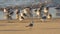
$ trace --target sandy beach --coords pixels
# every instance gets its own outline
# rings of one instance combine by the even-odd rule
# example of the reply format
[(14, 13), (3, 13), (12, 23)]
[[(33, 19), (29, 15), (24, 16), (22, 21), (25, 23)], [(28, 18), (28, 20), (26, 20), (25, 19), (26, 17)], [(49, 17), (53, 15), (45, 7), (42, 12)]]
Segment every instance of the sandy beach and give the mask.
[[(0, 20), (0, 34), (60, 34), (60, 20), (59, 22), (60, 19), (56, 19), (46, 20), (45, 22), (41, 22), (40, 19), (33, 19), (34, 23), (32, 28), (30, 30), (30, 27), (25, 27), (27, 26), (27, 24), (28, 26), (31, 21), (31, 19), (26, 19), (22, 21), (16, 20)], [(8, 24), (8, 22), (9, 22), (9, 23)]]

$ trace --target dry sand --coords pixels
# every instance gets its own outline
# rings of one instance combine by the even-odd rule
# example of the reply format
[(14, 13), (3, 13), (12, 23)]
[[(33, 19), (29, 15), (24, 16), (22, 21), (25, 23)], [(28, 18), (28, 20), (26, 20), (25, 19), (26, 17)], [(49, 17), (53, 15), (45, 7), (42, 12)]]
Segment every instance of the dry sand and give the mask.
[(60, 19), (53, 19), (49, 20), (51, 19), (47, 20), (45, 21), (47, 22), (41, 22), (40, 19), (33, 19), (34, 23), (34, 26), (32, 28), (28, 27), (26, 27), (31, 21), (31, 19), (26, 19), (22, 21), (14, 20), (0, 20), (0, 34), (60, 34)]

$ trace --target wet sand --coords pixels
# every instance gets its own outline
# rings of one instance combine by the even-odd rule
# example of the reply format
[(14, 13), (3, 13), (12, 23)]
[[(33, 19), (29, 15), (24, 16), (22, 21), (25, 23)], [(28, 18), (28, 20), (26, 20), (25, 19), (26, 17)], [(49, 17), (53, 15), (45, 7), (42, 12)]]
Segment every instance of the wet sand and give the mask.
[(34, 23), (34, 26), (32, 28), (28, 27), (25, 27), (33, 20), (31, 19), (26, 19), (22, 21), (16, 20), (0, 20), (0, 34), (60, 34), (60, 19), (50, 19), (52, 20), (49, 19), (44, 22), (41, 22), (40, 19), (33, 19)]

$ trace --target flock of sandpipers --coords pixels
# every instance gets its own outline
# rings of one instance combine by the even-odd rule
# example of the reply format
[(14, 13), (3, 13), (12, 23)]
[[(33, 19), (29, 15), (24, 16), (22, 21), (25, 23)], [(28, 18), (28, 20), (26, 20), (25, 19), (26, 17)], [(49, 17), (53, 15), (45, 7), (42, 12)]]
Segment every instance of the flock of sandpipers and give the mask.
[(26, 18), (31, 17), (35, 16), (33, 17), (38, 17), (44, 20), (47, 19), (51, 19), (52, 17), (52, 16), (49, 12), (49, 7), (42, 7), (44, 6), (38, 8), (32, 9), (28, 7), (25, 8), (21, 10), (17, 8), (16, 8), (14, 12), (13, 9), (4, 8), (4, 10), (3, 10), (5, 15), (5, 19), (12, 20), (10, 19), (14, 19), (12, 17), (15, 11), (16, 16), (16, 20), (17, 19), (21, 21), (25, 19)]

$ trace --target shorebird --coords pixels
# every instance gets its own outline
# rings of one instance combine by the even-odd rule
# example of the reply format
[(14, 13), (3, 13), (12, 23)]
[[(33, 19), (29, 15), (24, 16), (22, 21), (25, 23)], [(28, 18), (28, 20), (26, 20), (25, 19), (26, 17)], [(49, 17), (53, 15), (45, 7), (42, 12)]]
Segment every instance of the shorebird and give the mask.
[(34, 22), (33, 21), (27, 26), (25, 27), (33, 27)]

